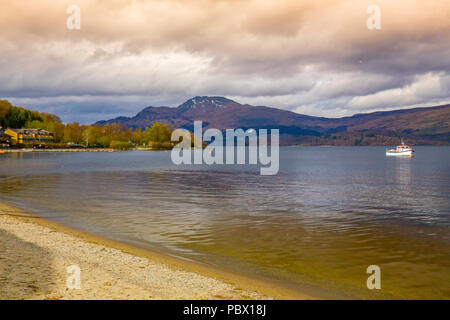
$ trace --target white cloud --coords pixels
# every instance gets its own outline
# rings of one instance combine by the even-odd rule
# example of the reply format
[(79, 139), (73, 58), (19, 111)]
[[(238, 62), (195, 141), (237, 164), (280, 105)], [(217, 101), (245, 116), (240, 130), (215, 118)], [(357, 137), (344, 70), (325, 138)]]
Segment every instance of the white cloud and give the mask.
[(450, 77), (443, 73), (438, 74), (428, 73), (423, 75), (417, 76), (413, 83), (412, 83), (400, 88), (396, 88), (380, 91), (376, 93), (364, 96), (357, 96), (351, 99), (348, 105), (348, 108), (356, 110), (361, 110), (379, 108), (391, 108), (414, 105), (421, 103), (427, 103), (430, 105), (436, 101), (440, 101), (446, 98), (450, 101), (450, 97), (448, 89), (448, 85)]

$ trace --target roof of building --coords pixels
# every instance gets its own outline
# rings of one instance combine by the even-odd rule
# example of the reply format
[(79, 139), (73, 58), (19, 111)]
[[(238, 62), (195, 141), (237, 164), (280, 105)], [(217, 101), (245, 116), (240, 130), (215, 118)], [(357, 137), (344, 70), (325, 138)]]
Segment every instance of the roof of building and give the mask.
[(12, 129), (8, 128), (8, 130), (10, 130), (20, 134), (29, 135), (35, 134), (46, 135), (53, 135), (53, 133), (49, 131), (41, 129)]

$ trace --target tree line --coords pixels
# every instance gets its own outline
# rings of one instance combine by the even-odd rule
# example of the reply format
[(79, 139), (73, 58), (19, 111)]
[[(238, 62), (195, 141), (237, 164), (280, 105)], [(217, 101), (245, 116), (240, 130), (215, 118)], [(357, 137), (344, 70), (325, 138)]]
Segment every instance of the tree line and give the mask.
[(11, 105), (7, 100), (0, 100), (0, 125), (4, 128), (26, 128), (43, 129), (54, 133), (54, 142), (57, 144), (71, 144), (82, 145), (86, 147), (92, 147), (122, 149), (128, 149), (137, 146), (145, 146), (158, 149), (169, 149), (173, 147), (171, 140), (172, 130), (169, 125), (165, 125), (159, 122), (153, 123), (151, 127), (134, 129), (126, 127), (119, 123), (100, 125), (83, 125), (76, 122), (65, 124), (56, 115), (32, 111)]

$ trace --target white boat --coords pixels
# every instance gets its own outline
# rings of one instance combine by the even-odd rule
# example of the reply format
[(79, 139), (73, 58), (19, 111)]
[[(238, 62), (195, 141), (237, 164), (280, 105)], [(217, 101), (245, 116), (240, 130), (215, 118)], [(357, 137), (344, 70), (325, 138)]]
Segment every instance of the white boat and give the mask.
[(414, 150), (409, 146), (404, 143), (403, 140), (402, 141), (401, 145), (397, 146), (396, 149), (392, 149), (386, 150), (386, 155), (389, 156), (407, 156), (412, 157), (414, 152)]

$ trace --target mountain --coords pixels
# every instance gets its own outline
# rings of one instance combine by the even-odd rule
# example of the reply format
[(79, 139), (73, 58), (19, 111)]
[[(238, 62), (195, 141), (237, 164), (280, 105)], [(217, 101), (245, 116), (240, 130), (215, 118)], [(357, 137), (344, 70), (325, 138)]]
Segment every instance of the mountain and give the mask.
[(398, 143), (402, 136), (409, 144), (450, 144), (450, 105), (422, 108), (407, 109), (360, 114), (349, 117), (337, 118), (331, 118), (308, 116), (284, 110), (262, 106), (243, 105), (223, 97), (193, 97), (177, 107), (147, 107), (133, 117), (121, 117), (105, 121), (98, 121), (96, 125), (119, 122), (126, 126), (133, 128), (144, 128), (157, 121), (169, 125), (173, 128), (184, 128), (192, 131), (194, 120), (203, 120), (204, 129), (215, 128), (222, 130), (230, 128), (255, 129), (263, 128), (270, 129), (275, 128), (280, 129), (280, 140), (282, 144), (329, 145), (382, 145)]

